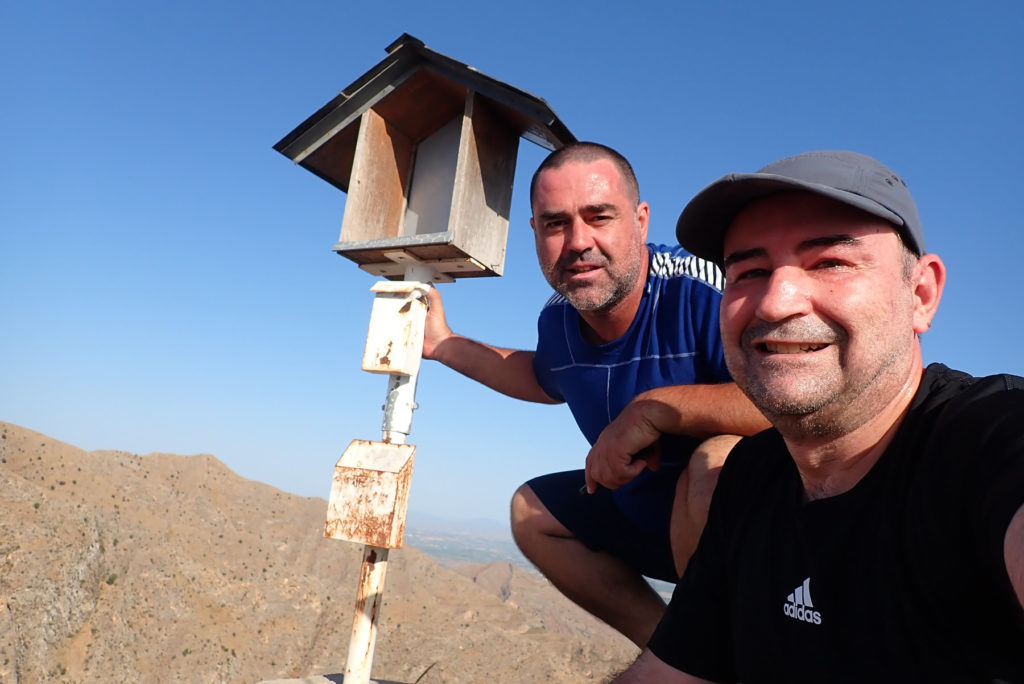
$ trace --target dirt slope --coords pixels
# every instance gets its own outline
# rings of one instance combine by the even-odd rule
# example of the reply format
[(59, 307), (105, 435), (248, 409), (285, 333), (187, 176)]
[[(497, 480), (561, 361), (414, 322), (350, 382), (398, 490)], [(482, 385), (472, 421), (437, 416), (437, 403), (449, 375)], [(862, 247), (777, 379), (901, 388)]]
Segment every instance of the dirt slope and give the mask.
[[(114, 451), (86, 452), (14, 424), (0, 424), (0, 681), (251, 682), (343, 672), (361, 552), (357, 545), (322, 538), (326, 500), (295, 496), (236, 475), (211, 455), (132, 454)], [(628, 641), (572, 606), (543, 579), (507, 563), (447, 570), (411, 547), (392, 551), (374, 666), (374, 678), (405, 682), (572, 682), (602, 679), (631, 661), (637, 652)]]

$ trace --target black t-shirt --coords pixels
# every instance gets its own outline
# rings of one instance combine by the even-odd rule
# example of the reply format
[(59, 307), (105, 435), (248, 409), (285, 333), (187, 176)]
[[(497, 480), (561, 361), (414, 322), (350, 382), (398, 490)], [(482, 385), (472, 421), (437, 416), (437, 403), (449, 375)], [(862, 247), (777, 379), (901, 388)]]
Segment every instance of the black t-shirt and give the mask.
[(742, 441), (724, 465), (701, 543), (648, 647), (662, 660), (693, 675), (720, 682), (985, 682), (999, 680), (1024, 682), (1024, 616), (1005, 569), (1003, 542), (1008, 524), (1024, 498), (1024, 380), (1009, 375), (978, 379), (936, 364), (926, 369), (920, 388), (891, 445), (875, 465), (849, 492), (804, 503), (799, 475), (780, 435), (773, 429)]

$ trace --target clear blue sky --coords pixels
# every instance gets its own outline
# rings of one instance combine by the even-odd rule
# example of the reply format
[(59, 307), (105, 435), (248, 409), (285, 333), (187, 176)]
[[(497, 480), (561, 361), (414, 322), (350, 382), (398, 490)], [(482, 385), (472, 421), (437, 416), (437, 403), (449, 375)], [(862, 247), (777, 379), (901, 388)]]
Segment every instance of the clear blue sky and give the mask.
[[(929, 249), (944, 256), (950, 279), (935, 326), (925, 337), (925, 355), (977, 374), (1024, 370), (1017, 346), (1024, 324), (1021, 290), (1022, 219), (1024, 4), (1017, 2), (636, 2), (628, 11), (621, 2), (41, 2), (0, 2), (0, 348), (0, 417), (87, 449), (212, 453), (241, 475), (305, 496), (328, 497), (333, 465), (351, 439), (379, 439), (386, 380), (359, 370), (375, 279), (333, 252), (346, 196), (271, 149), (273, 144), (383, 57), (385, 46), (406, 31), (432, 48), (545, 99), (577, 136), (610, 144), (632, 160), (652, 212), (652, 239), (673, 243), (675, 219), (688, 197), (725, 172), (752, 170), (779, 157), (811, 149), (848, 148), (876, 156), (902, 174), (918, 201)], [(411, 442), (419, 447), (410, 508), (444, 517), (505, 519), (508, 496), (531, 475), (580, 465), (587, 449), (566, 408), (529, 405), (501, 397), (431, 362), (421, 372)], [(513, 196), (506, 276), (442, 286), (453, 328), (490, 342), (529, 349), (534, 344), (536, 313), (550, 293), (536, 265), (528, 222), (528, 178), (545, 151), (523, 141)]]

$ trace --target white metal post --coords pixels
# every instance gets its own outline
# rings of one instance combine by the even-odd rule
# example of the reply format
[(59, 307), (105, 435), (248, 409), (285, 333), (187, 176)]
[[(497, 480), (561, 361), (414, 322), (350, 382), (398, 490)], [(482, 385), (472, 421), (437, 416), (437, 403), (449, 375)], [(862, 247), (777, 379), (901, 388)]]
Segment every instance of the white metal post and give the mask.
[[(388, 560), (389, 549), (366, 544), (363, 548), (363, 555), (352, 628), (344, 678), (345, 684), (368, 684), (370, 680), (378, 620), (382, 603)], [(382, 442), (394, 444), (404, 444), (411, 430), (412, 414), (416, 407), (415, 394), (418, 370), (410, 374), (398, 373), (389, 374), (388, 389), (383, 409)], [(418, 264), (406, 267), (405, 280), (430, 281), (433, 271)], [(419, 337), (410, 351), (418, 358), (422, 353), (423, 339)], [(413, 290), (409, 297), (421, 297), (421, 293)]]

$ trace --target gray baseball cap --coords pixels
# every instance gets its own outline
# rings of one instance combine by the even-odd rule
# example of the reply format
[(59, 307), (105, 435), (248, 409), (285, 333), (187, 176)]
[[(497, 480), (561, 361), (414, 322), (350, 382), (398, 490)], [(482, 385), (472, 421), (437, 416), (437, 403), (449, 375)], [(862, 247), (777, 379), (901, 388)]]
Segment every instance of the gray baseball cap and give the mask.
[(849, 151), (813, 151), (775, 161), (752, 174), (728, 174), (704, 188), (685, 206), (677, 222), (677, 237), (681, 245), (691, 253), (721, 265), (723, 258), (723, 244), (726, 231), (738, 213), (755, 200), (786, 191), (802, 190), (825, 196), (852, 206), (893, 223), (905, 244), (919, 255), (925, 254), (923, 234), (915, 204), (903, 180), (891, 170), (872, 157)]

